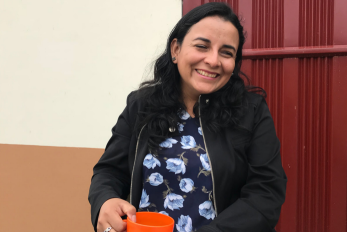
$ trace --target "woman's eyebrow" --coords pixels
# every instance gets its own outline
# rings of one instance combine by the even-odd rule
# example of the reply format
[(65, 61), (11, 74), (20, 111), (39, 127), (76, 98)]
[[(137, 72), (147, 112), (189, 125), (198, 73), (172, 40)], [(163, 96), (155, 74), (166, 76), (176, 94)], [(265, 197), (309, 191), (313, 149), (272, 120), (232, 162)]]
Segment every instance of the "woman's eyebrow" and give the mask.
[(193, 41), (197, 40), (201, 40), (208, 43), (210, 43), (212, 42), (208, 39), (202, 37), (198, 37), (193, 40)]
[[(201, 40), (207, 43), (211, 43), (212, 42), (208, 39), (202, 37), (198, 37), (193, 40), (193, 41), (197, 40)], [(235, 51), (236, 53), (236, 48), (234, 46), (230, 45), (224, 44), (222, 47), (231, 49)]]

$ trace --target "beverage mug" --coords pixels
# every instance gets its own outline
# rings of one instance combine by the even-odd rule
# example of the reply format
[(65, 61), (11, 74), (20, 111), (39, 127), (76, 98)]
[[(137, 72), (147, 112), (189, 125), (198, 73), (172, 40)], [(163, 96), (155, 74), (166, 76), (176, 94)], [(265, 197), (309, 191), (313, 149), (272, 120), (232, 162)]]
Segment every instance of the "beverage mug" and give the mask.
[(127, 232), (173, 232), (174, 226), (174, 219), (169, 216), (163, 214), (152, 212), (137, 212), (136, 215), (136, 222), (131, 221), (130, 219), (124, 220), (123, 221), (127, 222)]

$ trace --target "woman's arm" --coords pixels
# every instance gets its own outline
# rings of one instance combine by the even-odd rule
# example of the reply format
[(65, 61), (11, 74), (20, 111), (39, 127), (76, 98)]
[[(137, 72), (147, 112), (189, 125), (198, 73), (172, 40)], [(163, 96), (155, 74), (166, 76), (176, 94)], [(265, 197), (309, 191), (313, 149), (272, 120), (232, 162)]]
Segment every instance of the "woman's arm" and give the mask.
[(252, 138), (247, 152), (247, 156), (249, 168), (246, 184), (242, 187), (239, 199), (219, 214), (217, 218), (209, 225), (202, 227), (197, 231), (201, 232), (213, 231), (220, 232), (268, 232), (273, 231), (279, 217), (282, 204), (284, 203), (287, 179), (282, 166), (280, 152), (280, 144), (276, 134), (273, 121), (265, 100), (262, 100), (255, 109), (255, 114)]
[(117, 198), (126, 199), (129, 193), (130, 187), (130, 174), (128, 162), (128, 154), (132, 132), (129, 120), (131, 118), (129, 114), (129, 100), (130, 94), (127, 100), (127, 106), (119, 117), (117, 123), (112, 129), (112, 136), (107, 145), (104, 153), (96, 165), (94, 166), (93, 173), (88, 199), (91, 205), (91, 212), (92, 222), (96, 232), (100, 208), (106, 201), (112, 198)]

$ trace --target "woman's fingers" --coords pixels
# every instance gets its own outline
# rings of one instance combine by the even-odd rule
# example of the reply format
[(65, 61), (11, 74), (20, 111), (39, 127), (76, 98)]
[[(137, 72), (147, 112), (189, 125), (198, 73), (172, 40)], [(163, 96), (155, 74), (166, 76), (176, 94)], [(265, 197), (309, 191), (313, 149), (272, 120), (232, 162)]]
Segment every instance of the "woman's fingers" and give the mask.
[(107, 228), (111, 227), (112, 229), (108, 232), (126, 232), (126, 222), (123, 222), (120, 217), (120, 220), (112, 220), (108, 223), (99, 223), (97, 227), (97, 232), (103, 232), (108, 229)]
[(127, 225), (125, 221), (124, 223), (120, 217), (114, 217), (116, 218), (111, 218), (109, 222), (109, 223), (113, 230), (115, 230), (117, 232), (122, 232), (126, 231), (126, 225)]
[(100, 209), (97, 228), (97, 232), (104, 232), (107, 228), (111, 226), (114, 231), (110, 230), (113, 232), (126, 232), (126, 222), (123, 222), (121, 216), (127, 215), (129, 220), (136, 222), (136, 210), (134, 206), (133, 206), (128, 202), (124, 200), (117, 198), (113, 198), (108, 200), (104, 203)]
[[(105, 228), (104, 229), (100, 229), (100, 231), (104, 232), (108, 231), (106, 232), (127, 232), (127, 230), (119, 231), (117, 231), (109, 225)], [(97, 231), (99, 232), (99, 228)], [(109, 229), (110, 227), (110, 231)]]
[(134, 222), (136, 222), (136, 210), (134, 206), (129, 203), (125, 201), (124, 204), (121, 204), (121, 209), (125, 216), (125, 214), (126, 214), (128, 218), (129, 219)]
[(97, 232), (104, 232), (107, 228), (111, 226), (115, 232), (122, 232), (126, 230), (126, 223), (122, 221), (121, 216), (125, 215), (122, 211), (123, 206), (124, 202), (129, 203), (125, 201), (121, 199), (115, 198), (113, 198), (108, 200), (104, 203), (100, 209), (99, 215), (98, 219)]

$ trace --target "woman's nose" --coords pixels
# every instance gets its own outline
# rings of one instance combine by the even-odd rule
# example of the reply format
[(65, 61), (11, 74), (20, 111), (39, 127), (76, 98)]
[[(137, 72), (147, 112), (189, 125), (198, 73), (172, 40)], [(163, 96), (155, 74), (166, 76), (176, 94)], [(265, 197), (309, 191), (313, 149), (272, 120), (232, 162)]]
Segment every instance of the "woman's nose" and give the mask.
[(218, 52), (214, 52), (212, 51), (206, 54), (205, 63), (209, 64), (212, 67), (216, 67), (220, 66), (220, 62), (218, 54)]

